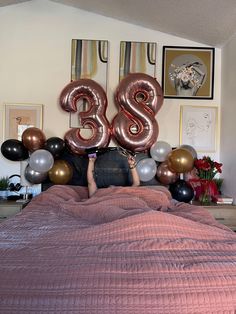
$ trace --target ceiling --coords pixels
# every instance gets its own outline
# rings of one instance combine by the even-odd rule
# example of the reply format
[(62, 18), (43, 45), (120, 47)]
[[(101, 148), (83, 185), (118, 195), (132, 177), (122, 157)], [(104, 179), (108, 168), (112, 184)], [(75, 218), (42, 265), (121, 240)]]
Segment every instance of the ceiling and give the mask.
[[(177, 36), (215, 47), (222, 47), (236, 32), (236, 0), (51, 0), (51, 1), (74, 7), (116, 19)], [(22, 0), (0, 0), (0, 6), (4, 6), (28, 1)]]

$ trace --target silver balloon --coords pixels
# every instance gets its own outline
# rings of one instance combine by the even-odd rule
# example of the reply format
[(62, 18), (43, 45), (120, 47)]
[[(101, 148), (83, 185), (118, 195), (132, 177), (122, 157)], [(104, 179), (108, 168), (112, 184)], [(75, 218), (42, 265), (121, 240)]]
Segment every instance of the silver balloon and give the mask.
[(167, 155), (171, 152), (172, 148), (171, 145), (166, 142), (162, 141), (158, 141), (152, 145), (150, 150), (150, 154), (153, 159), (157, 161), (162, 162), (166, 160), (167, 159)]
[(144, 182), (150, 181), (156, 175), (157, 167), (155, 161), (151, 158), (146, 158), (140, 160), (137, 165), (137, 170), (140, 180)]
[(50, 170), (53, 167), (54, 161), (53, 155), (48, 151), (43, 149), (38, 149), (40, 150), (37, 150), (31, 154), (29, 162), (30, 167), (35, 171), (40, 172), (46, 172)]
[(47, 172), (38, 172), (34, 170), (29, 166), (31, 165), (27, 165), (27, 167), (25, 169), (24, 175), (27, 181), (28, 180), (30, 183), (35, 184), (39, 184), (43, 182), (47, 178), (48, 174)]
[(189, 151), (192, 155), (195, 160), (197, 157), (197, 153), (195, 149), (191, 146), (186, 144), (184, 144), (179, 147)]

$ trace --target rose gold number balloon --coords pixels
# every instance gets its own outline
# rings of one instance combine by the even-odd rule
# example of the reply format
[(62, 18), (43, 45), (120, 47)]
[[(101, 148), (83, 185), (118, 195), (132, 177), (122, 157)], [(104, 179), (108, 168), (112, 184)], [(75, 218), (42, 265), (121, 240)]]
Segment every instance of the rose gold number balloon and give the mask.
[(72, 112), (77, 112), (77, 103), (79, 99), (84, 99), (88, 102), (89, 106), (87, 111), (79, 112), (81, 123), (84, 128), (89, 128), (93, 131), (91, 137), (87, 139), (82, 136), (79, 128), (71, 128), (65, 135), (65, 141), (71, 150), (73, 152), (77, 154), (83, 154), (86, 148), (95, 147), (104, 147), (108, 146), (110, 139), (110, 132), (109, 123), (105, 115), (107, 104), (107, 99), (104, 89), (97, 83), (90, 79), (79, 79), (68, 84), (62, 91), (60, 97), (60, 105), (65, 111)]
[(115, 100), (118, 106), (120, 106), (120, 110), (113, 120), (112, 129), (113, 134), (117, 141), (121, 146), (134, 151), (144, 151), (150, 148), (157, 139), (159, 130), (157, 122), (155, 119), (155, 115), (159, 110), (163, 103), (163, 92), (158, 82), (152, 77), (146, 74), (140, 73), (132, 73), (125, 77), (120, 83), (116, 91)]

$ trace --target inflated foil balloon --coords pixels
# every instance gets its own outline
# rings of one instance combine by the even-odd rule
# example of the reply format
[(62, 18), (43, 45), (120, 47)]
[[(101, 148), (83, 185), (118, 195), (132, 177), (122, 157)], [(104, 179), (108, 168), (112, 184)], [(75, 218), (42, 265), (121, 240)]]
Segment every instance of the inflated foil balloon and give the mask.
[(79, 79), (68, 84), (62, 91), (60, 95), (60, 104), (63, 110), (70, 112), (77, 112), (77, 102), (81, 99), (86, 99), (89, 105), (87, 111), (83, 111), (78, 113), (83, 128), (90, 128), (93, 134), (88, 138), (84, 138), (81, 134), (80, 128), (73, 128), (66, 132), (64, 138), (66, 143), (70, 150), (76, 154), (84, 154), (87, 148), (96, 147), (104, 147), (108, 146), (110, 139), (110, 130), (109, 123), (106, 117), (107, 100), (106, 93), (100, 85), (91, 79)]
[(34, 170), (28, 165), (27, 165), (25, 169), (25, 173), (24, 173), (26, 180), (33, 184), (39, 184), (46, 180), (48, 173), (46, 172), (38, 172)]
[(194, 159), (191, 153), (185, 149), (181, 148), (178, 148), (169, 153), (168, 157), (167, 158), (168, 166), (171, 171), (178, 173), (183, 173), (188, 172), (192, 170), (194, 165)]
[(197, 153), (195, 149), (193, 149), (195, 148), (191, 146), (186, 144), (184, 144), (179, 147), (187, 150), (192, 154), (192, 155), (195, 160), (197, 157)]
[(156, 165), (155, 161), (151, 158), (144, 158), (146, 159), (141, 159), (137, 164), (137, 170), (140, 180), (144, 182), (150, 181), (155, 176), (156, 172)]
[(67, 161), (63, 160), (56, 160), (53, 166), (48, 173), (49, 174), (49, 178), (54, 184), (58, 184), (62, 185), (63, 184), (67, 184), (71, 179), (73, 175), (73, 171), (72, 167)]
[(52, 167), (54, 163), (54, 159), (52, 155), (49, 151), (43, 149), (39, 149), (31, 154), (29, 161), (29, 164), (31, 168), (35, 171), (40, 172), (45, 172), (49, 171)]
[(148, 150), (157, 139), (159, 131), (157, 122), (155, 116), (163, 104), (163, 93), (159, 84), (155, 78), (143, 73), (133, 73), (126, 76), (120, 83), (115, 93), (115, 99), (116, 103), (119, 107), (119, 113), (114, 118), (112, 124), (112, 132), (119, 145), (129, 150), (139, 152)]
[(180, 176), (176, 173), (169, 170), (167, 161), (163, 162), (158, 166), (156, 175), (158, 179), (162, 184), (167, 185), (171, 184), (177, 181), (179, 177)]
[(42, 130), (38, 128), (34, 127), (29, 127), (31, 128), (27, 128), (22, 134), (22, 141), (25, 147), (31, 152), (35, 151), (39, 149), (43, 148), (46, 141), (46, 137)]
[(152, 145), (150, 149), (150, 154), (153, 159), (157, 161), (162, 162), (166, 160), (168, 155), (172, 150), (172, 149), (171, 145), (166, 142), (162, 141), (158, 141)]
[(21, 161), (27, 159), (29, 156), (28, 150), (25, 147), (21, 141), (14, 139), (9, 139), (2, 143), (1, 148), (1, 152), (4, 157), (9, 160), (14, 161)]
[(187, 182), (183, 180), (179, 180), (169, 186), (169, 190), (173, 198), (174, 199), (180, 202), (184, 202), (188, 203), (193, 199), (194, 195), (194, 191), (191, 185)]

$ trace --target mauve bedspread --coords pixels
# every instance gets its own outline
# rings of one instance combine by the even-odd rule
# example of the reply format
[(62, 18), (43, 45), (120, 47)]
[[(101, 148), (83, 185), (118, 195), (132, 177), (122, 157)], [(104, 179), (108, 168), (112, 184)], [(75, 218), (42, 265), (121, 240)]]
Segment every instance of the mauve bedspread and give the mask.
[(147, 314), (236, 313), (236, 237), (234, 233), (217, 223), (204, 209), (168, 200), (164, 193), (143, 188), (109, 188), (99, 190), (91, 199), (87, 199), (87, 188), (64, 186), (55, 186), (33, 199), (29, 205), (18, 215), (0, 224), (0, 314), (39, 313), (120, 314)]

